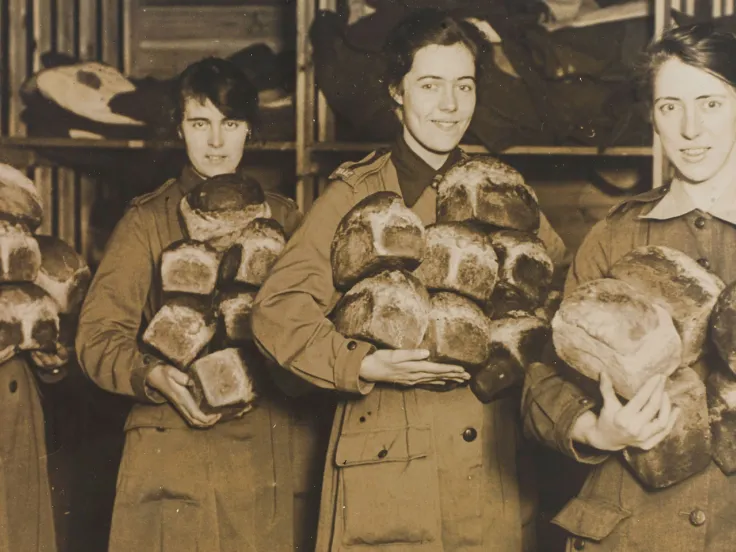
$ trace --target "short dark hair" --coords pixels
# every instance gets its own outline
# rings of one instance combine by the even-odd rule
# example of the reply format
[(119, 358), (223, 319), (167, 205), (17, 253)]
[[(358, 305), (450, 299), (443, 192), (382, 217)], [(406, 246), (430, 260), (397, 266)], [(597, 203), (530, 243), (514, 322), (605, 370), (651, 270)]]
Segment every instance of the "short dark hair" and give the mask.
[(472, 53), (478, 70), (479, 47), (476, 33), (472, 24), (457, 18), (447, 11), (432, 9), (421, 9), (409, 15), (394, 27), (388, 37), (383, 49), (386, 66), (385, 79), (388, 89), (398, 88), (406, 74), (411, 70), (416, 52), (424, 47), (432, 45), (449, 46), (461, 43)]
[(173, 116), (173, 124), (180, 125), (183, 119), (185, 104), (188, 99), (193, 98), (203, 103), (208, 99), (228, 118), (247, 122), (252, 131), (256, 131), (260, 121), (258, 101), (258, 90), (244, 72), (231, 62), (220, 58), (209, 57), (189, 65), (179, 76), (175, 85), (175, 98)]
[(718, 31), (711, 23), (700, 23), (674, 28), (665, 32), (660, 39), (649, 46), (637, 68), (637, 79), (641, 94), (646, 104), (651, 107), (655, 77), (662, 65), (670, 59), (678, 59), (686, 64), (709, 73), (736, 89), (736, 37), (733, 33)]

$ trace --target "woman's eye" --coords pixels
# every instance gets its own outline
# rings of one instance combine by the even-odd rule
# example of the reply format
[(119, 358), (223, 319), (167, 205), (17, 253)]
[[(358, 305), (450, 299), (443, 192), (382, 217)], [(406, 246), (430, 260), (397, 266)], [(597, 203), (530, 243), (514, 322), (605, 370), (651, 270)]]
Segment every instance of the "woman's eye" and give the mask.
[(674, 103), (661, 103), (658, 108), (661, 113), (666, 114), (674, 112), (677, 108), (678, 106)]
[(195, 121), (192, 123), (192, 127), (196, 129), (201, 129), (205, 127), (205, 125), (204, 121)]
[(466, 84), (464, 85), (460, 85), (459, 88), (461, 91), (466, 92), (471, 92), (474, 90), (474, 86), (472, 85)]
[(421, 88), (425, 90), (432, 90), (436, 88), (436, 85), (433, 83), (426, 83), (422, 84)]
[(237, 121), (226, 121), (224, 125), (226, 129), (231, 130), (235, 129), (239, 127), (239, 122)]
[(706, 108), (709, 109), (715, 109), (720, 108), (722, 104), (719, 100), (715, 100), (711, 99), (706, 102)]

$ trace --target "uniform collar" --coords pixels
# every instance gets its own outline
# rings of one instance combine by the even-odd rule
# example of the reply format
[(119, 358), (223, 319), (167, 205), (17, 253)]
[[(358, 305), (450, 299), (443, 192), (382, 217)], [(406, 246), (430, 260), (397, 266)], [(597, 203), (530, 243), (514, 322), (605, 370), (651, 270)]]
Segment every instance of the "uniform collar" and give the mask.
[(409, 147), (401, 134), (394, 143), (391, 149), (391, 159), (396, 169), (400, 188), (405, 204), (409, 207), (414, 205), (426, 188), (433, 184), (434, 179), (439, 175), (443, 175), (450, 167), (462, 159), (462, 152), (458, 147), (452, 151), (443, 165), (438, 171), (430, 166)]
[(185, 195), (190, 191), (198, 184), (204, 180), (204, 177), (199, 174), (191, 165), (187, 165), (183, 170), (179, 178), (179, 185), (184, 195)]
[[(664, 220), (680, 217), (698, 209), (685, 188), (679, 180), (673, 180), (666, 195), (647, 213), (640, 216), (641, 219)], [(704, 212), (731, 224), (736, 225), (736, 183), (726, 188), (719, 199), (715, 202), (711, 208)]]

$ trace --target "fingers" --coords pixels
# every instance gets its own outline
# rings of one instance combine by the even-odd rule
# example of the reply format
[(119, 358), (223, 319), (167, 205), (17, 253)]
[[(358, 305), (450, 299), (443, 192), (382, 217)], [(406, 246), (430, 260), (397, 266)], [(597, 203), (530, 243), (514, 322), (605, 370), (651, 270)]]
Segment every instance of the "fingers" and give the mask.
[(663, 390), (666, 378), (661, 375), (656, 375), (647, 380), (625, 407), (630, 412), (639, 412), (649, 401), (652, 395), (653, 394), (657, 393), (661, 386)]
[(679, 406), (671, 411), (666, 427), (661, 431), (652, 436), (651, 438), (641, 444), (639, 447), (644, 450), (649, 450), (660, 444), (663, 439), (670, 433), (681, 413)]
[(388, 352), (390, 357), (389, 361), (393, 363), (399, 363), (424, 360), (428, 358), (430, 353), (427, 349), (399, 349), (397, 350), (389, 350)]
[(189, 424), (195, 427), (208, 427), (214, 425), (220, 418), (220, 414), (206, 414), (199, 408), (191, 394), (187, 388), (181, 388), (174, 391), (174, 395), (172, 398), (172, 402)]
[(167, 371), (167, 376), (174, 382), (180, 385), (185, 386), (190, 383), (190, 377), (185, 373), (171, 366)]
[(663, 405), (664, 397), (667, 396), (667, 403), (670, 400), (664, 390), (665, 388), (666, 379), (662, 378), (656, 385), (648, 400), (641, 409), (639, 413), (639, 416), (642, 420), (647, 422), (655, 418)]
[(658, 434), (666, 428), (669, 422), (672, 409), (672, 404), (668, 394), (664, 392), (662, 395), (658, 413), (650, 422), (644, 425), (640, 434), (640, 438), (643, 443), (649, 440), (654, 436)]
[(621, 404), (617, 397), (609, 376), (605, 372), (600, 372), (600, 390), (603, 400), (603, 408), (613, 408), (617, 411), (621, 406)]
[(469, 377), (469, 375), (463, 367), (455, 365), (438, 363), (424, 360), (408, 362), (403, 363), (405, 367), (409, 368), (411, 372), (417, 373), (422, 372), (436, 376), (459, 377)]

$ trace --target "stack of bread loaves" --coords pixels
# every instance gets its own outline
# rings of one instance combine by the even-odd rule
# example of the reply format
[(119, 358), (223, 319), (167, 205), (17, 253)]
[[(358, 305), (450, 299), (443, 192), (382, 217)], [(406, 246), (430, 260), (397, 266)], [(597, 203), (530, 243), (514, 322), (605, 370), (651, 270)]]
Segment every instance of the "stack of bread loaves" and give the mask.
[(548, 333), (548, 322), (538, 316), (547, 298), (554, 269), (544, 246), (535, 234), (539, 225), (539, 210), (535, 195), (517, 171), (491, 157), (479, 156), (454, 165), (438, 184), (436, 223), (424, 227), (418, 216), (405, 206), (400, 195), (387, 191), (372, 194), (354, 206), (338, 226), (330, 251), (335, 287), (345, 293), (331, 314), (337, 330), (346, 336), (367, 340), (379, 347), (400, 349), (423, 348), (430, 351), (430, 360), (461, 365), (472, 374), (471, 389), (482, 402), (489, 402), (505, 389), (523, 380), (523, 366), (538, 357)]
[(90, 271), (83, 258), (70, 246), (59, 238), (34, 234), (42, 222), (43, 211), (40, 197), (33, 183), (23, 173), (8, 165), (0, 164), (0, 329), (0, 362), (4, 362), (20, 352), (29, 351), (31, 359), (36, 361), (38, 352), (58, 356), (58, 361), (50, 364), (54, 368), (47, 368), (47, 363), (37, 363), (45, 380), (52, 381), (63, 375), (60, 366), (69, 360), (73, 345), (79, 311), (90, 281)]
[(271, 218), (271, 211), (260, 184), (250, 177), (234, 174), (213, 177), (203, 181), (183, 198), (180, 204), (180, 212), (185, 228), (185, 239), (169, 244), (160, 257), (160, 273), (164, 302), (145, 330), (142, 339), (175, 366), (191, 375), (195, 394), (205, 412), (220, 412), (227, 417), (239, 416), (250, 410), (257, 395), (252, 372), (246, 363), (254, 350), (250, 328), (250, 311), (257, 291), (285, 246), (286, 240), (282, 226)]
[(589, 378), (597, 380), (602, 371), (609, 376), (616, 392), (624, 399), (631, 399), (647, 379), (660, 374), (668, 377), (665, 389), (681, 412), (673, 429), (659, 445), (647, 451), (630, 448), (623, 451), (624, 459), (643, 483), (656, 489), (670, 486), (704, 469), (711, 459), (711, 437), (705, 386), (695, 369), (696, 363), (706, 354), (710, 315), (725, 285), (721, 280), (682, 252), (664, 246), (642, 246), (631, 251), (613, 265), (609, 277), (586, 282), (564, 299), (552, 322), (554, 346), (558, 356), (570, 366)]

